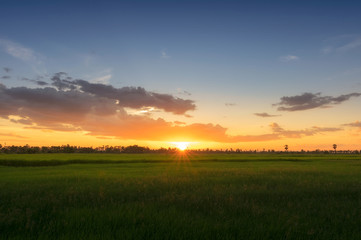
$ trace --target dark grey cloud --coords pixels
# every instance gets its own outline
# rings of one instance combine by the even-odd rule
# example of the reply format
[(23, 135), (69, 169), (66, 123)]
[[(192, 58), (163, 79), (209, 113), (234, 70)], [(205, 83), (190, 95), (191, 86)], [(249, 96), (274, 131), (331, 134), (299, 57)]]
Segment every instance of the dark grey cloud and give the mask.
[(263, 117), (264, 118), (271, 117), (275, 117), (280, 116), (282, 115), (272, 115), (265, 112), (261, 113), (254, 113), (255, 116)]
[(76, 88), (72, 82), (72, 78), (67, 75), (67, 73), (63, 72), (60, 72), (56, 73), (51, 77), (52, 85), (56, 87), (57, 89), (62, 90), (75, 90)]
[(48, 83), (43, 81), (37, 80), (35, 80), (35, 83), (40, 86), (44, 86), (48, 85)]
[[(64, 73), (58, 73), (51, 77), (54, 87), (31, 88), (23, 87), (18, 87), (8, 88), (4, 85), (0, 83), (0, 117), (7, 119), (13, 122), (24, 124), (31, 128), (46, 128), (64, 131), (69, 130), (79, 130), (89, 116), (98, 117), (118, 116), (120, 120), (125, 117), (129, 116), (124, 109), (124, 107), (139, 109), (143, 109), (151, 107), (176, 114), (184, 114), (188, 111), (196, 109), (193, 101), (176, 98), (171, 95), (149, 92), (142, 88), (128, 87), (118, 88), (108, 85), (90, 83), (84, 80), (73, 80)], [(46, 85), (39, 80), (26, 79), (23, 80), (34, 82), (40, 85)], [(18, 116), (12, 119), (11, 116)]]
[(33, 79), (23, 78), (20, 80), (27, 81), (28, 81), (36, 84), (40, 86), (45, 86), (50, 84), (44, 81), (40, 80), (38, 80), (43, 78), (41, 77), (39, 77), (39, 78), (35, 80)]
[(0, 117), (7, 118), (12, 115), (18, 116), (29, 121), (46, 125), (50, 123), (70, 123), (82, 120), (87, 114), (91, 113), (101, 115), (109, 115), (114, 114), (118, 108), (111, 99), (98, 98), (86, 93), (84, 93), (77, 91), (60, 91), (50, 87), (33, 89), (24, 87), (6, 88), (3, 84), (0, 88)]
[(7, 67), (3, 67), (3, 70), (7, 73), (9, 73), (11, 70), (11, 68)]
[(195, 110), (196, 107), (193, 101), (175, 97), (169, 94), (165, 94), (150, 92), (141, 87), (128, 87), (116, 88), (112, 86), (99, 83), (91, 83), (87, 81), (79, 79), (74, 80), (65, 73), (61, 72), (56, 74), (51, 78), (52, 82), (52, 85), (56, 87), (59, 91), (68, 90), (75, 90), (91, 94), (95, 96), (110, 99), (117, 101), (117, 104), (122, 107), (126, 107), (138, 109), (146, 107), (152, 107), (176, 114), (184, 114), (188, 111)]
[(325, 96), (321, 96), (321, 93), (308, 93), (308, 92), (300, 95), (292, 96), (286, 96), (282, 97), (280, 102), (272, 105), (275, 106), (280, 106), (276, 109), (279, 111), (298, 111), (311, 109), (318, 108), (325, 108), (330, 107), (333, 105), (339, 104), (343, 102), (348, 100), (353, 97), (357, 97), (361, 96), (361, 93), (356, 93), (358, 92), (337, 96), (339, 97)]
[(137, 109), (143, 109), (150, 107), (175, 114), (189, 116), (186, 112), (197, 109), (193, 101), (188, 99), (179, 98), (172, 95), (152, 92), (148, 91), (141, 87), (128, 87), (116, 88), (110, 85), (98, 83), (93, 83), (80, 79), (75, 79), (71, 77), (65, 72), (59, 72), (49, 77), (50, 79), (50, 83), (46, 82), (43, 75), (34, 79), (28, 78), (23, 78), (20, 80), (31, 82), (41, 87), (50, 86), (59, 92), (64, 92), (71, 91), (77, 93), (86, 93), (92, 96), (112, 100), (116, 103), (118, 107), (125, 107)]
[(2, 76), (1, 79), (10, 79), (11, 77), (12, 76), (4, 75), (6, 76)]

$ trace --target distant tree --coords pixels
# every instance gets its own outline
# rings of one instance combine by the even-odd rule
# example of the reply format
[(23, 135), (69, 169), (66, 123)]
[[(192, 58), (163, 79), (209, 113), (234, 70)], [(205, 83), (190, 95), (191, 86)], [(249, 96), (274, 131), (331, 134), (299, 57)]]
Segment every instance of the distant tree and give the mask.
[(336, 153), (337, 145), (335, 144), (333, 144), (333, 148), (335, 153)]
[(133, 146), (128, 146), (124, 148), (123, 152), (126, 153), (145, 153), (150, 152), (150, 149), (147, 147), (143, 147), (136, 145), (131, 145)]
[(0, 150), (2, 148), (2, 144), (0, 144)]
[(288, 145), (285, 145), (284, 148), (287, 153), (288, 151)]

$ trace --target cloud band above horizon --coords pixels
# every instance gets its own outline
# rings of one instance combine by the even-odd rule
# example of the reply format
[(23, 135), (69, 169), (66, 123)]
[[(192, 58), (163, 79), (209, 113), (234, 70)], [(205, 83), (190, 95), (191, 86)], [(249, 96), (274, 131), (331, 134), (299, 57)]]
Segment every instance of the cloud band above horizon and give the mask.
[(217, 124), (207, 123), (179, 124), (179, 121), (167, 121), (161, 118), (154, 119), (149, 115), (131, 115), (124, 108), (142, 109), (150, 107), (174, 114), (187, 116), (187, 112), (197, 109), (192, 100), (178, 98), (168, 94), (150, 92), (140, 87), (128, 87), (116, 88), (110, 85), (89, 82), (84, 80), (71, 78), (65, 73), (60, 72), (53, 75), (50, 82), (40, 81), (30, 81), (42, 87), (35, 88), (23, 87), (16, 87), (8, 88), (0, 82), (0, 117), (15, 123), (23, 124), (25, 129), (36, 129), (62, 131), (82, 131), (86, 134), (98, 137), (112, 137), (122, 139), (161, 141), (205, 141), (230, 143), (267, 141), (285, 138), (299, 138), (324, 132), (339, 131), (339, 128), (327, 128), (313, 127), (309, 129), (292, 131), (283, 129), (276, 122), (270, 125), (271, 133), (258, 135), (240, 135), (232, 136), (227, 134), (227, 129)]

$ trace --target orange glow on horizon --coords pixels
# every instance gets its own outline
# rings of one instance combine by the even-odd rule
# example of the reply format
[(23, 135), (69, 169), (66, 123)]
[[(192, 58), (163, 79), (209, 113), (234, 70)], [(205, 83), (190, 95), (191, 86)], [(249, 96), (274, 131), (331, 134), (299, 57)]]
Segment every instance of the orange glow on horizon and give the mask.
[(173, 143), (176, 147), (177, 148), (181, 151), (183, 151), (187, 149), (189, 145), (189, 142), (173, 142)]
[[(4, 119), (0, 119), (0, 144), (4, 146), (9, 146), (13, 145), (22, 146), (27, 144), (31, 146), (59, 146), (69, 144), (73, 146), (92, 147), (97, 147), (105, 145), (114, 146), (128, 146), (133, 145), (146, 146), (152, 149), (174, 147), (178, 149), (178, 143), (188, 143), (185, 150), (192, 149), (210, 149), (214, 150), (221, 149), (229, 149), (246, 151), (250, 150), (265, 151), (271, 150), (280, 151), (284, 150), (284, 145), (289, 145), (289, 151), (312, 150), (318, 149), (323, 150), (333, 150), (332, 145), (337, 144), (339, 150), (360, 150), (361, 132), (347, 129), (339, 132), (330, 132), (327, 134), (318, 134), (296, 138), (282, 138), (270, 141), (238, 142), (221, 142), (204, 140), (195, 136), (182, 136), (178, 134), (169, 134), (167, 141), (156, 138), (152, 139), (149, 131), (149, 140), (124, 139), (107, 136), (95, 136), (79, 131), (75, 132), (69, 131), (42, 130), (25, 128), (17, 123), (9, 122)], [(262, 130), (255, 129), (253, 133), (249, 130), (243, 134), (262, 134)], [(234, 132), (230, 131), (230, 135), (242, 134), (241, 132)], [(292, 128), (297, 128), (297, 126), (292, 126)], [(157, 132), (153, 135), (156, 135), (160, 132)]]

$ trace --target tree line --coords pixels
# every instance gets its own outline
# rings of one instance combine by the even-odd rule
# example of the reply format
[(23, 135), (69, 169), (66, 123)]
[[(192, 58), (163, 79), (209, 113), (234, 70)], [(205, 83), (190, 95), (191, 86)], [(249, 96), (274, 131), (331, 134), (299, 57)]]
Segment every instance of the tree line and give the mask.
[[(13, 145), (9, 146), (4, 146), (0, 144), (0, 153), (7, 154), (25, 154), (48, 153), (120, 153), (176, 153), (181, 151), (177, 148), (166, 148), (150, 149), (149, 147), (145, 147), (136, 145), (126, 146), (112, 146), (106, 145), (98, 147), (90, 147), (72, 146), (68, 144), (59, 146), (31, 146), (27, 145), (21, 146), (17, 146)], [(188, 149), (184, 151), (187, 153), (302, 153), (307, 154), (305, 153), (319, 154), (317, 153), (332, 154), (340, 153), (349, 154), (360, 154), (361, 150), (336, 150), (337, 145), (336, 147), (334, 143), (333, 148), (335, 150), (320, 150), (318, 149), (310, 151), (300, 150), (302, 151), (289, 151), (288, 144), (284, 146), (285, 151), (277, 151), (272, 149), (264, 150), (266, 149), (260, 150), (257, 149), (253, 150), (246, 150), (229, 148), (225, 149), (216, 149), (216, 150), (207, 148), (205, 149)]]

